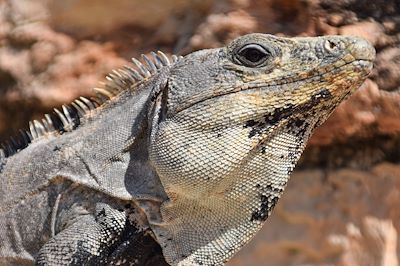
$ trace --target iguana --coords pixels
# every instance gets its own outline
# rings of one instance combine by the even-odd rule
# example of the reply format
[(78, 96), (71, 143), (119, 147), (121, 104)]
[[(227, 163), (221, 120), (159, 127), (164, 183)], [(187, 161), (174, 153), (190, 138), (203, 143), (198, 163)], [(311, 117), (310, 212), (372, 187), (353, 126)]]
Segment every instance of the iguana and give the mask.
[[(183, 57), (174, 56), (170, 59), (162, 53), (153, 53), (153, 57), (143, 56), (143, 63), (133, 58), (136, 67), (128, 66), (110, 73), (104, 86), (95, 90), (99, 93), (94, 99), (81, 98), (39, 121), (31, 121), (29, 130), (21, 133), (22, 137), (4, 144), (0, 150), (0, 265), (11, 265), (159, 265), (222, 265), (253, 237), (267, 219), (282, 193), (307, 141), (315, 128), (323, 122), (340, 102), (361, 85), (371, 70), (375, 54), (374, 48), (366, 41), (360, 38), (339, 36), (286, 38), (265, 34), (249, 34), (236, 39), (225, 47), (194, 52)], [(153, 240), (161, 246), (148, 244), (155, 254), (162, 251), (161, 259), (155, 260), (156, 255), (144, 256), (141, 237), (148, 237), (147, 244)]]

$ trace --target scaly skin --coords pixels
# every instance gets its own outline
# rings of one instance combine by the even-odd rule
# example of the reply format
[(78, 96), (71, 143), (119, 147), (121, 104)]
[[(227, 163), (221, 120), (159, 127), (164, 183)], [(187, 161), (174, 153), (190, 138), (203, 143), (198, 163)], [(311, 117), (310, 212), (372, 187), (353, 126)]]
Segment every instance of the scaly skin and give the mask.
[[(169, 198), (160, 208), (164, 223), (151, 225), (163, 247), (166, 258), (171, 264), (190, 265), (219, 265), (226, 261), (247, 242), (261, 227), (270, 214), (286, 185), (289, 177), (313, 129), (324, 121), (336, 106), (362, 83), (371, 69), (375, 51), (367, 42), (356, 38), (340, 37), (302, 38), (278, 38), (270, 35), (254, 34), (237, 39), (225, 48), (196, 52), (184, 58), (171, 69), (165, 118), (156, 128), (151, 140), (151, 159)], [(267, 51), (266, 62), (256, 67), (244, 66), (238, 59), (237, 51), (254, 44), (262, 46)]]
[[(40, 125), (33, 126), (34, 143), (14, 155), (3, 158), (0, 151), (0, 240), (7, 244), (0, 248), (0, 261), (9, 264), (20, 262), (28, 264), (36, 259), (40, 265), (54, 265), (118, 263), (128, 254), (126, 247), (133, 243), (139, 232), (152, 230), (167, 262), (172, 265), (222, 265), (253, 237), (262, 226), (280, 197), (312, 131), (323, 122), (340, 102), (361, 85), (371, 70), (375, 52), (371, 45), (359, 38), (334, 36), (307, 38), (282, 38), (264, 34), (251, 34), (240, 37), (226, 47), (195, 52), (171, 63), (141, 71), (140, 78), (133, 71), (115, 75), (104, 93), (112, 98), (94, 110), (84, 111), (77, 128), (66, 123), (67, 132), (59, 136), (53, 132), (42, 132)], [(140, 259), (140, 254), (134, 254), (132, 261)], [(29, 234), (31, 227), (37, 227), (35, 233)], [(120, 213), (128, 203), (133, 206)], [(114, 93), (114, 85), (123, 91)], [(136, 265), (145, 265), (142, 260)]]

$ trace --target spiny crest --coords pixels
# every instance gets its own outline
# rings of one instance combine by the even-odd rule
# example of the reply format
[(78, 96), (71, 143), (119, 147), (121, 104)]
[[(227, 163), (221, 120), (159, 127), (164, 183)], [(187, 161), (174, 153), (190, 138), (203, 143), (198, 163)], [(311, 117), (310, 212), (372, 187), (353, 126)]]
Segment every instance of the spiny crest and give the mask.
[(163, 52), (159, 51), (157, 53), (151, 52), (151, 58), (143, 54), (141, 55), (143, 63), (132, 57), (132, 61), (135, 67), (125, 66), (122, 69), (114, 70), (106, 76), (106, 82), (102, 83), (100, 87), (94, 88), (96, 95), (90, 98), (80, 97), (76, 99), (69, 105), (63, 105), (60, 110), (55, 108), (53, 114), (45, 114), (44, 118), (40, 121), (36, 120), (30, 121), (28, 130), (20, 130), (16, 137), (12, 137), (7, 141), (0, 144), (0, 164), (2, 159), (10, 156), (25, 148), (31, 143), (44, 136), (57, 135), (72, 131), (80, 125), (81, 119), (89, 114), (94, 110), (123, 91), (130, 88), (157, 73), (162, 67), (171, 65), (179, 60), (182, 56), (172, 55), (170, 59)]

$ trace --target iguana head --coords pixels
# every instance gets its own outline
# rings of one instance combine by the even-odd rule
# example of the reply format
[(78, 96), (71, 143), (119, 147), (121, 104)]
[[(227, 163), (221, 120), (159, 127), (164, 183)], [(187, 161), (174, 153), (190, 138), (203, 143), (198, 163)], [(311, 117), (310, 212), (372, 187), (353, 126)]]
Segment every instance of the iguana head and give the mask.
[(219, 265), (227, 260), (259, 230), (279, 198), (298, 159), (314, 128), (323, 122), (343, 99), (361, 85), (370, 71), (375, 54), (374, 48), (366, 41), (358, 38), (334, 36), (307, 38), (282, 38), (264, 34), (251, 34), (239, 38), (222, 48), (199, 51), (186, 56), (171, 67), (170, 74), (166, 88), (159, 97), (152, 129), (150, 158), (170, 199), (161, 206), (162, 224), (151, 224), (162, 246), (165, 257), (170, 264), (192, 265), (201, 262), (205, 265)]

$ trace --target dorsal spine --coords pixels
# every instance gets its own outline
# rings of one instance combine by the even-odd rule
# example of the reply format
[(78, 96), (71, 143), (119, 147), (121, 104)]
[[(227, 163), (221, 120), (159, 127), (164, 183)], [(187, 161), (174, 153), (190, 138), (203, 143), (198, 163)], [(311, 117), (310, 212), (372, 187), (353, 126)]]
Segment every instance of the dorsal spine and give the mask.
[(60, 110), (55, 108), (53, 114), (45, 114), (43, 119), (30, 121), (28, 130), (20, 130), (18, 135), (14, 139), (13, 137), (4, 143), (0, 143), (0, 162), (6, 158), (15, 154), (19, 151), (25, 148), (31, 143), (43, 137), (51, 135), (60, 135), (66, 132), (70, 132), (80, 125), (81, 119), (88, 115), (94, 110), (119, 94), (124, 90), (132, 88), (139, 83), (151, 77), (155, 74), (162, 68), (170, 65), (178, 61), (182, 56), (172, 55), (170, 59), (162, 52), (158, 51), (157, 53), (151, 52), (151, 58), (143, 54), (141, 55), (143, 63), (133, 57), (132, 60), (134, 67), (126, 65), (120, 69), (114, 70), (106, 76), (106, 80), (100, 87), (94, 88), (95, 96), (90, 98), (80, 97), (76, 99), (69, 105), (63, 105)]

